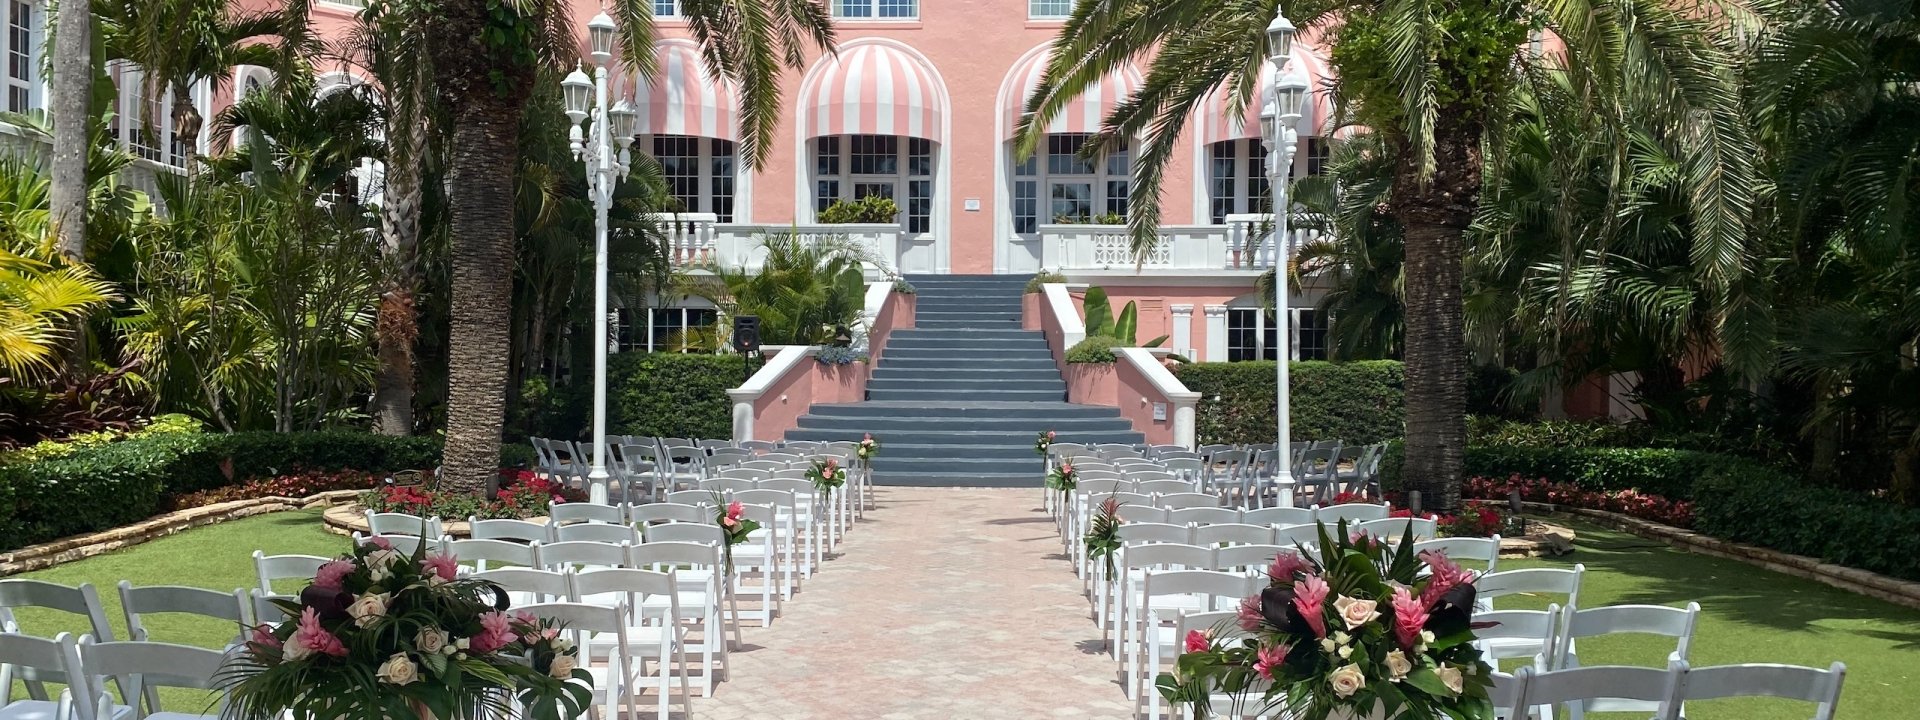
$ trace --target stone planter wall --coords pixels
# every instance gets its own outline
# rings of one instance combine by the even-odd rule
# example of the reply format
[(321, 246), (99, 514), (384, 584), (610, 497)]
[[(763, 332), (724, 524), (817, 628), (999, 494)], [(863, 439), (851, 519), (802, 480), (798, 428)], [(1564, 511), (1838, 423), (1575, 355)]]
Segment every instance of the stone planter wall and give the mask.
[(90, 534), (75, 536), (27, 547), (0, 555), (0, 577), (42, 569), (136, 545), (194, 528), (266, 513), (316, 507), (326, 507), (353, 502), (363, 490), (343, 490), (323, 493), (303, 498), (272, 497), (226, 502), (172, 512), (130, 525)]
[(1812, 580), (1848, 591), (1910, 608), (1920, 608), (1920, 582), (1909, 581), (1825, 562), (1816, 558), (1785, 553), (1765, 548), (1731, 542), (1692, 531), (1611, 512), (1530, 502), (1525, 504), (1530, 511), (1558, 512), (1579, 517), (1608, 527), (1670, 544), (1692, 552), (1733, 560), (1775, 572)]

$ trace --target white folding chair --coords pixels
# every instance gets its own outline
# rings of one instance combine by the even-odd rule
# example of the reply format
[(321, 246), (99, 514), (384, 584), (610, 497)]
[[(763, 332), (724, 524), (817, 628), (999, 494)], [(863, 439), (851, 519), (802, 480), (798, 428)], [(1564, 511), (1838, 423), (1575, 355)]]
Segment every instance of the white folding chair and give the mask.
[(1170, 511), (1156, 506), (1139, 504), (1122, 504), (1117, 507), (1115, 515), (1123, 524), (1140, 523), (1147, 523), (1166, 524), (1170, 522)]
[(1348, 503), (1337, 505), (1315, 507), (1315, 521), (1327, 524), (1330, 529), (1336, 526), (1341, 519), (1347, 521), (1350, 527), (1358, 523), (1375, 520), (1387, 519), (1390, 512), (1389, 506), (1382, 504), (1358, 503)]
[(529, 567), (508, 567), (474, 573), (471, 578), (492, 583), (507, 593), (511, 608), (539, 603), (573, 600), (575, 596), (568, 573)]
[(1155, 496), (1154, 504), (1172, 510), (1178, 509), (1195, 508), (1220, 507), (1221, 500), (1219, 496), (1207, 493), (1195, 492), (1181, 492)]
[(1241, 522), (1273, 526), (1294, 525), (1312, 525), (1315, 521), (1315, 511), (1311, 508), (1287, 507), (1276, 506), (1263, 508), (1243, 510)]
[(1396, 542), (1405, 536), (1410, 527), (1415, 540), (1430, 539), (1437, 537), (1437, 521), (1430, 518), (1407, 518), (1387, 518), (1365, 521), (1349, 525), (1349, 534), (1363, 532), (1371, 536), (1389, 542)]
[[(667, 618), (670, 610), (678, 610), (670, 617), (699, 629), (700, 638), (696, 643), (690, 633), (682, 636), (686, 654), (700, 653), (698, 688), (702, 697), (710, 697), (717, 680), (717, 669), (728, 662), (729, 646), (726, 635), (731, 625), (734, 644), (741, 641), (736, 607), (726, 591), (720, 549), (712, 544), (684, 542), (654, 542), (633, 547), (632, 554), (634, 568), (671, 574), (678, 589), (678, 597), (647, 596), (640, 599), (638, 607), (645, 612)], [(737, 621), (728, 621), (727, 611), (731, 604)], [(717, 652), (720, 664), (714, 660)]]
[[(536, 617), (564, 624), (568, 633), (574, 635), (581, 665), (590, 674), (592, 681), (592, 703), (601, 705), (603, 718), (634, 717), (638, 710), (635, 670), (637, 649), (628, 636), (628, 609), (622, 605), (604, 606), (572, 602), (551, 602), (526, 606), (520, 609)], [(659, 718), (666, 718), (666, 691), (663, 686)], [(605, 666), (595, 666), (595, 660), (605, 659)], [(517, 717), (525, 713), (512, 713)]]
[[(90, 700), (98, 717), (113, 717), (126, 712), (104, 689), (105, 677), (126, 678), (128, 705), (133, 707), (133, 717), (151, 720), (216, 720), (225, 704), (223, 695), (214, 714), (199, 714), (165, 711), (158, 704), (158, 689), (163, 687), (211, 690), (217, 687), (219, 674), (227, 656), (221, 651), (176, 644), (132, 641), (93, 643), (90, 638), (83, 638), (79, 648), (81, 663), (87, 675), (86, 688), (94, 694)], [(75, 697), (76, 706), (82, 701)], [(138, 701), (145, 697), (144, 705)]]
[(511, 519), (490, 519), (484, 520), (470, 516), (468, 520), (471, 538), (480, 539), (514, 540), (524, 542), (550, 542), (554, 540), (554, 525)]
[(134, 587), (128, 580), (121, 580), (117, 586), (130, 641), (153, 641), (142, 616), (157, 614), (195, 615), (230, 623), (235, 633), (232, 642), (244, 641), (247, 628), (256, 624), (246, 589), (239, 589), (226, 593), (200, 588), (180, 586), (158, 586)]
[(708, 492), (725, 494), (749, 490), (759, 489), (761, 478), (767, 476), (765, 471), (738, 469), (730, 469), (718, 473), (719, 477), (712, 477), (701, 482), (700, 490)]
[(1666, 700), (1673, 694), (1673, 687), (1680, 675), (1680, 665), (1676, 663), (1665, 669), (1624, 666), (1599, 666), (1563, 669), (1537, 673), (1530, 667), (1520, 667), (1515, 674), (1518, 687), (1516, 708), (1552, 708), (1557, 716), (1567, 720), (1582, 720), (1587, 712), (1628, 712), (1628, 710), (1602, 710), (1606, 708), (1643, 707), (1664, 716)]
[(446, 552), (458, 561), (461, 571), (469, 573), (485, 572), (498, 566), (533, 568), (542, 567), (538, 552), (538, 543), (521, 543), (507, 540), (467, 538), (448, 541), (445, 545)]
[(1136, 606), (1123, 607), (1122, 620), (1127, 636), (1133, 637), (1135, 651), (1128, 653), (1127, 678), (1131, 698), (1139, 698), (1141, 693), (1153, 691), (1151, 685), (1154, 675), (1142, 673), (1147, 659), (1161, 647), (1178, 646), (1182, 639), (1175, 636), (1179, 613), (1235, 610), (1242, 599), (1253, 594), (1266, 584), (1264, 580), (1234, 573), (1201, 570), (1146, 571)]
[(356, 532), (351, 535), (355, 546), (378, 542), (383, 543), (395, 551), (408, 556), (414, 555), (424, 546), (428, 553), (441, 552), (442, 537), (424, 537), (408, 534), (397, 534), (364, 536)]
[(622, 506), (618, 505), (583, 502), (569, 502), (566, 503), (549, 504), (548, 513), (549, 523), (563, 527), (569, 524), (584, 523), (602, 523), (620, 525), (627, 523)]
[(1116, 577), (1111, 579), (1101, 578), (1096, 599), (1096, 621), (1101, 627), (1103, 641), (1108, 641), (1110, 632), (1120, 632), (1121, 642), (1110, 645), (1110, 654), (1117, 660), (1122, 658), (1129, 636), (1121, 631), (1132, 626), (1127, 622), (1129, 606), (1138, 606), (1138, 598), (1147, 572), (1158, 570), (1205, 570), (1214, 568), (1215, 558), (1213, 549), (1185, 543), (1152, 543), (1130, 542), (1123, 538), (1121, 548), (1116, 552), (1115, 569)]
[[(1665, 664), (1689, 661), (1690, 647), (1699, 611), (1698, 603), (1689, 603), (1684, 609), (1653, 605), (1625, 605), (1564, 611), (1561, 629), (1556, 634), (1556, 658), (1549, 667), (1554, 671), (1581, 667), (1576, 646), (1578, 639), (1605, 635), (1626, 634), (1651, 635), (1675, 639), (1675, 649), (1661, 661)], [(1653, 712), (1659, 709), (1659, 704), (1634, 698), (1622, 699), (1598, 699), (1583, 708), (1589, 712)]]
[(1212, 569), (1229, 572), (1243, 573), (1263, 577), (1275, 558), (1282, 553), (1291, 554), (1295, 552), (1293, 548), (1270, 544), (1241, 544), (1214, 548), (1215, 558)]
[(581, 572), (594, 569), (627, 567), (631, 543), (609, 543), (593, 541), (566, 541), (541, 544), (539, 552), (544, 569), (563, 572)]
[(1692, 668), (1680, 662), (1680, 676), (1666, 702), (1668, 712), (1660, 720), (1684, 720), (1683, 706), (1685, 702), (1744, 697), (1770, 697), (1807, 702), (1815, 705), (1812, 720), (1833, 720), (1846, 673), (1845, 663), (1835, 661), (1828, 669), (1776, 664), (1747, 664)]
[[(268, 555), (256, 549), (252, 554), (258, 580), (257, 592), (268, 597), (292, 597), (313, 580), (320, 566), (331, 560), (329, 558), (305, 555)], [(275, 589), (273, 583), (279, 580), (296, 580), (301, 583), (289, 592)]]
[(1192, 539), (1193, 544), (1211, 547), (1223, 544), (1234, 545), (1274, 545), (1275, 532), (1271, 527), (1236, 523), (1222, 523), (1209, 525), (1198, 525), (1193, 528)]
[(1570, 569), (1546, 568), (1532, 568), (1492, 572), (1482, 575), (1475, 580), (1476, 600), (1480, 610), (1494, 610), (1493, 599), (1514, 595), (1550, 595), (1563, 596), (1555, 598), (1563, 607), (1578, 607), (1580, 590), (1584, 572), (1584, 564), (1576, 564)]
[(714, 501), (714, 492), (702, 489), (692, 489), (688, 490), (679, 490), (668, 492), (665, 497), (667, 503), (686, 505), (712, 505)]
[[(1146, 479), (1128, 478), (1135, 483), (1135, 492), (1167, 496), (1180, 494), (1199, 493), (1198, 489), (1191, 483), (1182, 480), (1170, 479)], [(1220, 503), (1218, 496), (1209, 495), (1213, 500), (1213, 506), (1218, 507)], [(1184, 507), (1205, 507), (1205, 505), (1185, 505)]]
[(1237, 524), (1242, 522), (1242, 513), (1239, 509), (1216, 507), (1184, 507), (1168, 509), (1166, 523), (1193, 525)]
[(1477, 613), (1473, 616), (1474, 624), (1484, 626), (1475, 631), (1475, 645), (1480, 648), (1485, 659), (1497, 666), (1500, 659), (1528, 658), (1536, 671), (1546, 671), (1561, 619), (1561, 607), (1557, 604), (1550, 604), (1546, 610), (1508, 610)]
[(1483, 574), (1490, 574), (1496, 570), (1500, 551), (1500, 536), (1496, 534), (1489, 538), (1461, 537), (1438, 538), (1418, 541), (1414, 544), (1414, 551), (1418, 553), (1432, 550), (1441, 552), (1454, 561), (1467, 561), (1478, 563), (1480, 567), (1468, 566), (1468, 569), (1479, 571)]
[[(684, 628), (680, 623), (679, 592), (673, 576), (667, 573), (629, 568), (616, 568), (579, 573), (574, 579), (576, 592), (585, 603), (589, 597), (617, 598), (615, 607), (625, 610), (625, 642), (629, 646), (627, 658), (634, 661), (632, 676), (635, 687), (652, 686), (658, 690), (657, 718), (664, 720), (668, 717), (673, 682), (676, 678), (684, 717), (691, 717), (691, 697), (687, 672), (674, 673), (674, 668), (685, 668)], [(602, 630), (589, 637), (588, 649), (611, 651), (615, 636)], [(656, 672), (648, 673), (644, 662), (649, 659), (656, 661)], [(660, 599), (660, 604), (646, 605), (648, 599)]]
[(556, 542), (593, 542), (614, 544), (623, 543), (638, 544), (641, 540), (641, 533), (631, 526), (624, 524), (585, 523), (558, 526), (554, 531)]
[[(1316, 524), (1306, 524), (1304, 525), (1286, 525), (1274, 527), (1274, 542), (1283, 546), (1296, 547), (1312, 552), (1318, 550), (1320, 535), (1320, 527)], [(1327, 527), (1327, 536), (1332, 537), (1338, 532), (1334, 527)]]
[[(779, 510), (771, 505), (742, 504), (742, 518), (761, 524), (761, 529), (730, 549), (735, 594), (758, 591), (761, 597), (760, 609), (752, 615), (765, 626), (769, 625), (785, 600), (790, 599), (794, 580), (792, 573), (793, 563), (783, 559), (783, 554), (790, 554), (792, 545), (781, 527)], [(751, 570), (759, 575), (758, 587), (746, 585), (746, 573)], [(717, 526), (713, 532), (722, 532)], [(655, 539), (662, 539), (656, 532)]]
[(717, 510), (711, 507), (663, 502), (647, 504), (630, 504), (625, 508), (629, 523), (641, 528), (644, 536), (648, 526), (655, 523), (713, 523)]
[(440, 519), (401, 513), (381, 513), (366, 511), (365, 516), (369, 526), (368, 534), (374, 536), (394, 535), (423, 537), (436, 539), (445, 534)]
[[(12, 632), (0, 633), (0, 720), (51, 720), (70, 717), (66, 707), (72, 707), (71, 716), (83, 720), (94, 720), (97, 710), (90, 700), (92, 693), (88, 688), (88, 679), (74, 637), (68, 633), (59, 633), (50, 639)], [(56, 698), (48, 695), (45, 683), (55, 683), (69, 686)], [(15, 700), (12, 691), (17, 681), (26, 684), (27, 698)], [(75, 695), (82, 699), (74, 703)]]
[[(794, 564), (788, 572), (790, 578), (809, 579), (820, 556), (822, 537), (822, 529), (812, 496), (803, 497), (786, 490), (761, 489), (734, 493), (733, 499), (744, 504), (768, 506), (775, 508), (781, 534), (787, 544), (782, 548), (786, 555), (785, 562)], [(791, 599), (789, 586), (785, 599)]]

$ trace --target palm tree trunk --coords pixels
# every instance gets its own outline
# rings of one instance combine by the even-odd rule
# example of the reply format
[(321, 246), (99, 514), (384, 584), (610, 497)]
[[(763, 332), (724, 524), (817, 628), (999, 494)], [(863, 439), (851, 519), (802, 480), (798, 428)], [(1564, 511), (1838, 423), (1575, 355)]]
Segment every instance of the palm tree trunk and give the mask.
[(377, 325), (378, 363), (373, 415), (378, 433), (397, 436), (410, 435), (415, 423), (413, 411), (414, 377), (414, 347), (419, 331), (414, 298), (418, 239), (423, 200), (422, 169), (429, 132), (423, 117), (426, 100), (426, 78), (416, 76), (412, 80), (392, 111), (384, 196), (381, 219), (388, 273), (382, 293)]
[(1422, 178), (1416, 153), (1401, 151), (1393, 189), (1394, 214), (1404, 227), (1405, 259), (1405, 373), (1406, 435), (1404, 475), (1408, 489), (1421, 492), (1424, 509), (1448, 513), (1459, 506), (1466, 444), (1466, 387), (1469, 359), (1464, 330), (1462, 288), (1465, 233), (1471, 221), (1481, 183), (1483, 125), (1469, 112), (1441, 110), (1434, 132), (1435, 173)]
[(92, 80), (90, 4), (80, 2), (64, 2), (57, 5), (55, 35), (58, 39), (53, 48), (52, 71), (49, 109), (54, 121), (50, 189), (50, 220), (56, 234), (58, 252), (70, 261), (84, 261), (88, 187), (86, 168), (90, 130), (90, 101)]
[(455, 130), (449, 166), (451, 251), (451, 290), (445, 480), (450, 489), (475, 493), (483, 492), (497, 475), (504, 418), (506, 387), (510, 362), (511, 292), (515, 254), (514, 196), (513, 183), (520, 129), (521, 104), (484, 86), (453, 108)]

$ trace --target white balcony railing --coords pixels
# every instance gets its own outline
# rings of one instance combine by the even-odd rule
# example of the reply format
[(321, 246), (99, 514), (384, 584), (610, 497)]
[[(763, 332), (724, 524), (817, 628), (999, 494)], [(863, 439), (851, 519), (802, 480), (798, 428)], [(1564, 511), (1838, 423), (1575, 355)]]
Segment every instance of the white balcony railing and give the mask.
[(869, 275), (886, 274), (900, 267), (901, 227), (889, 224), (750, 224), (718, 223), (715, 215), (710, 213), (681, 213), (661, 218), (668, 235), (669, 255), (675, 266), (691, 266), (710, 262), (728, 268), (753, 270), (763, 265), (766, 254), (766, 239), (791, 235), (807, 246), (830, 242), (844, 242), (852, 245), (873, 260)]
[[(1063, 270), (1129, 270), (1137, 268), (1143, 271), (1260, 270), (1274, 268), (1277, 255), (1272, 237), (1271, 216), (1264, 214), (1229, 215), (1225, 225), (1162, 226), (1158, 244), (1143, 258), (1134, 257), (1129, 229), (1121, 225), (1041, 225), (1039, 231), (1042, 241), (1042, 267)], [(1297, 229), (1290, 231), (1289, 252), (1319, 235), (1316, 231)]]

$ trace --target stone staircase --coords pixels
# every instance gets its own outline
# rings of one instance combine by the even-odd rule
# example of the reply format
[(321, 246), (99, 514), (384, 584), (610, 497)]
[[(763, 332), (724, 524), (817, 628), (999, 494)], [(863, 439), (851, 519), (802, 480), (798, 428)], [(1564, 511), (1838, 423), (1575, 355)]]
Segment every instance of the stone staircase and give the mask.
[(1063, 442), (1102, 443), (1140, 443), (1144, 439), (1114, 408), (1065, 403), (1066, 388), (1041, 332), (1021, 330), (1021, 298), (1026, 276), (920, 276), (907, 278), (918, 290), (915, 328), (895, 332), (869, 382), (866, 403), (814, 405), (785, 436), (791, 440), (856, 440), (871, 431), (884, 447), (874, 463), (874, 482), (893, 485), (981, 487), (1038, 487), (1044, 463), (1031, 449), (1037, 433), (1052, 428)]

